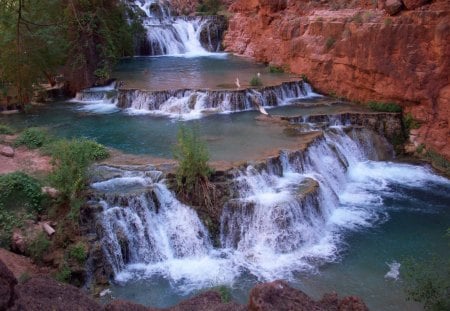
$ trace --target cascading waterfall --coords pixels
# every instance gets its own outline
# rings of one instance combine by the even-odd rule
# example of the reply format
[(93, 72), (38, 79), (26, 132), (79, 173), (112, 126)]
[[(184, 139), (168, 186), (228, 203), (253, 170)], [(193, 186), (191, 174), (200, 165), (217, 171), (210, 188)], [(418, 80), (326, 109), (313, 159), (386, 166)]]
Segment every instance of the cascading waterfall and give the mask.
[(321, 96), (313, 92), (310, 85), (302, 81), (284, 82), (280, 85), (257, 89), (231, 90), (176, 90), (154, 91), (119, 89), (114, 94), (109, 90), (102, 90), (102, 88), (92, 88), (78, 93), (73, 101), (85, 104), (81, 109), (99, 113), (119, 111), (117, 109), (124, 109), (127, 114), (151, 114), (168, 116), (173, 118), (192, 119), (199, 118), (206, 113), (226, 113), (258, 109), (259, 105), (268, 108), (292, 104), (295, 100)]
[[(135, 0), (134, 4), (140, 11), (145, 13), (144, 24), (143, 24), (147, 31), (147, 36), (145, 41), (141, 43), (137, 50), (137, 55), (148, 55), (152, 56), (161, 55), (180, 55), (193, 56), (208, 55), (209, 53), (218, 51), (219, 46), (213, 46), (209, 26), (210, 22), (208, 18), (202, 17), (175, 17), (171, 16), (169, 7), (157, 0)], [(203, 31), (207, 34), (207, 42), (202, 46), (201, 37)]]
[(232, 184), (235, 194), (224, 207), (221, 219), (220, 248), (212, 247), (208, 233), (193, 210), (177, 201), (164, 184), (160, 173), (150, 170), (116, 170), (111, 178), (93, 184), (92, 188), (99, 190), (99, 197), (103, 210), (98, 216), (105, 256), (114, 269), (116, 280), (125, 281), (131, 278), (149, 278), (162, 274), (178, 289), (187, 291), (219, 284), (231, 284), (243, 273), (249, 273), (262, 280), (289, 279), (296, 272), (316, 270), (322, 263), (337, 260), (343, 248), (342, 232), (367, 227), (387, 217), (382, 202), (381, 194), (389, 194), (396, 183), (406, 184), (410, 187), (421, 187), (430, 183), (449, 185), (446, 179), (432, 174), (428, 169), (411, 165), (377, 161), (378, 154), (370, 140), (376, 135), (367, 130), (335, 128), (330, 129), (303, 151), (283, 151), (279, 157), (268, 160), (265, 164), (249, 165), (241, 169), (235, 169)]

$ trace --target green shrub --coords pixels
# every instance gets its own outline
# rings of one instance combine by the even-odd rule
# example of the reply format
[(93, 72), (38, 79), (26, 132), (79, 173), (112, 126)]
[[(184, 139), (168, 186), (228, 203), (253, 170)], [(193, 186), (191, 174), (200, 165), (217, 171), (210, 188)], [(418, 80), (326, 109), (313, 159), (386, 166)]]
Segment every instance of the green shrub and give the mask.
[(304, 82), (309, 83), (309, 82), (308, 78), (306, 74), (301, 74), (301, 78)]
[(258, 87), (263, 85), (261, 78), (259, 76), (255, 75), (250, 81), (250, 85), (254, 87)]
[(222, 303), (228, 303), (230, 302), (232, 297), (231, 296), (231, 291), (229, 287), (223, 285), (215, 288), (213, 290), (217, 291), (220, 295), (221, 297)]
[(60, 282), (68, 283), (70, 280), (72, 272), (71, 270), (65, 262), (64, 264), (55, 275), (55, 279)]
[(410, 112), (403, 117), (403, 123), (405, 128), (409, 133), (409, 130), (413, 129), (417, 129), (420, 127), (420, 123), (415, 119), (414, 118)]
[(54, 170), (50, 173), (49, 177), (50, 183), (60, 191), (62, 200), (67, 201), (70, 207), (70, 211), (67, 215), (68, 218), (76, 222), (78, 220), (80, 211), (83, 201), (80, 197), (80, 193), (85, 189), (87, 183), (89, 166), (95, 161), (104, 159), (109, 156), (108, 150), (102, 145), (87, 139), (82, 138), (69, 140), (65, 139), (54, 142), (48, 149), (53, 158), (52, 161), (55, 166)]
[(435, 166), (442, 170), (448, 175), (450, 175), (450, 162), (445, 158), (435, 151), (431, 149), (427, 149), (425, 155), (426, 158)]
[(402, 112), (402, 108), (398, 104), (392, 103), (390, 103), (374, 102), (373, 101), (368, 103), (369, 108), (374, 111), (379, 112), (386, 112), (397, 113)]
[(9, 249), (11, 240), (12, 230), (16, 227), (20, 226), (22, 222), (21, 221), (17, 216), (9, 211), (7, 211), (0, 203), (0, 247), (7, 249)]
[(31, 149), (34, 149), (39, 148), (45, 145), (49, 140), (48, 134), (46, 130), (39, 128), (32, 128), (34, 127), (26, 129), (22, 132), (16, 140), (15, 143), (16, 146), (23, 145)]
[(336, 41), (336, 39), (332, 37), (328, 37), (325, 44), (327, 50), (330, 50), (334, 45)]
[(43, 254), (47, 251), (50, 246), (51, 242), (46, 237), (45, 233), (41, 232), (30, 244), (28, 248), (28, 251), (32, 259), (37, 262), (42, 262)]
[(40, 183), (35, 179), (21, 172), (15, 172), (4, 175), (0, 175), (0, 204), (9, 210), (13, 208), (18, 209), (22, 207), (26, 208), (30, 212), (38, 212), (42, 211), (42, 204), (44, 196), (42, 192)]
[(77, 244), (72, 246), (69, 251), (69, 258), (76, 260), (79, 264), (83, 264), (85, 261), (87, 257), (87, 253), (85, 245), (81, 243), (77, 243)]
[(60, 140), (54, 143), (51, 147), (51, 153), (53, 157), (53, 162), (56, 167), (50, 175), (49, 177), (51, 182), (56, 188), (60, 190), (64, 198), (72, 200), (75, 199), (77, 194), (84, 189), (87, 181), (87, 169), (94, 161), (104, 159), (109, 156), (108, 150), (104, 146), (92, 141), (85, 139), (73, 139), (71, 140)]
[(272, 73), (283, 73), (286, 71), (282, 68), (284, 67), (274, 66), (270, 65), (269, 68), (269, 72)]
[(358, 24), (362, 24), (363, 20), (362, 14), (359, 12), (357, 13), (352, 17), (352, 21)]
[(10, 135), (14, 134), (14, 130), (9, 126), (2, 124), (0, 124), (0, 134), (5, 135)]
[(198, 12), (204, 15), (217, 15), (221, 8), (221, 1), (219, 0), (202, 0), (204, 1), (200, 1), (199, 5), (197, 7), (197, 12)]
[(18, 283), (21, 284), (26, 283), (30, 278), (31, 280), (31, 277), (29, 273), (28, 272), (24, 272), (19, 276), (18, 281)]
[(207, 148), (204, 142), (199, 139), (197, 129), (189, 129), (183, 126), (179, 128), (177, 140), (178, 142), (174, 150), (174, 156), (178, 163), (179, 164), (176, 172), (177, 184), (180, 190), (189, 192), (193, 191), (196, 184), (201, 180), (208, 179), (212, 171), (208, 165), (209, 155)]

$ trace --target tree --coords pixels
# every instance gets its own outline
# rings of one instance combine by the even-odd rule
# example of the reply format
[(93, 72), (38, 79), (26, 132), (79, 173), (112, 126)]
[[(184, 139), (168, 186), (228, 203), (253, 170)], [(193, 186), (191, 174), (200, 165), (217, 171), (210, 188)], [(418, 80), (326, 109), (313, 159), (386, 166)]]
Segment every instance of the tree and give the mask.
[(64, 25), (61, 13), (63, 7), (60, 0), (0, 0), (0, 82), (9, 94), (15, 94), (16, 100), (15, 107), (21, 109), (29, 102), (38, 82), (44, 79), (51, 81), (58, 67), (62, 65), (65, 59), (65, 52), (66, 44), (63, 34)]

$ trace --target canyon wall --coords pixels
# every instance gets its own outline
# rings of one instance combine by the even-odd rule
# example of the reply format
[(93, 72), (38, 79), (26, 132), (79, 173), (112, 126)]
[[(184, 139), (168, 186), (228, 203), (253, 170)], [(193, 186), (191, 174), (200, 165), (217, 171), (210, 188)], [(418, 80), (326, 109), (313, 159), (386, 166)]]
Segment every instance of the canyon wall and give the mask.
[[(423, 5), (424, 1), (375, 1), (349, 1), (237, 0), (229, 7), (232, 14), (224, 43), (227, 51), (252, 57), (257, 60), (286, 68), (295, 73), (306, 75), (318, 91), (360, 102), (375, 101), (392, 101), (400, 104), (422, 124), (412, 137), (416, 146), (423, 143), (450, 159), (449, 129), (450, 115), (450, 1), (436, 1)], [(400, 5), (396, 8), (390, 6), (393, 2)]]

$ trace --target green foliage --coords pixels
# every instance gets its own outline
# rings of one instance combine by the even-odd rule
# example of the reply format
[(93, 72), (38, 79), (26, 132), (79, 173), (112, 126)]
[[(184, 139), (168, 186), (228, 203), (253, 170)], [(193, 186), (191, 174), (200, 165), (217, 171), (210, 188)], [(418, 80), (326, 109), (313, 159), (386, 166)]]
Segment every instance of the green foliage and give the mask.
[(60, 282), (68, 283), (70, 280), (72, 272), (71, 270), (65, 262), (64, 264), (55, 275), (55, 279)]
[(336, 41), (336, 39), (332, 37), (328, 37), (325, 44), (327, 50), (330, 50), (334, 45)]
[(86, 246), (82, 243), (77, 243), (70, 248), (69, 253), (69, 258), (76, 260), (79, 264), (84, 264), (85, 260), (86, 260), (87, 256)]
[(20, 226), (22, 222), (21, 221), (17, 216), (11, 212), (6, 210), (0, 203), (0, 247), (7, 249), (9, 249), (10, 246), (12, 230), (16, 227)]
[(390, 18), (385, 18), (384, 21), (384, 25), (386, 26), (390, 26), (392, 23), (392, 19)]
[(36, 83), (53, 75), (56, 69), (62, 65), (65, 60), (65, 53), (67, 46), (64, 36), (63, 10), (64, 2), (60, 0), (0, 0), (0, 81), (7, 82), (10, 94), (15, 98), (17, 108), (23, 109), (25, 104), (30, 102), (33, 92), (36, 88)]
[(51, 152), (53, 156), (53, 161), (56, 167), (49, 177), (53, 185), (60, 190), (64, 198), (72, 202), (73, 206), (79, 209), (79, 204), (75, 201), (77, 196), (85, 187), (87, 180), (87, 168), (95, 161), (107, 158), (109, 154), (107, 150), (104, 146), (93, 141), (81, 138), (83, 139), (61, 140), (54, 143), (51, 147)]
[(389, 103), (375, 102), (373, 101), (368, 103), (369, 108), (374, 111), (379, 112), (384, 112), (397, 113), (402, 112), (402, 107), (397, 104), (393, 103)]
[(308, 78), (306, 74), (301, 74), (301, 78), (304, 82), (309, 83), (309, 82)]
[(227, 303), (231, 302), (232, 297), (230, 288), (226, 286), (222, 285), (215, 288), (212, 290), (216, 290), (219, 293), (221, 297), (222, 303)]
[(429, 160), (432, 164), (446, 173), (446, 174), (450, 176), (450, 162), (445, 158), (435, 151), (431, 149), (427, 149), (425, 154), (425, 158)]
[(418, 154), (422, 154), (425, 148), (425, 145), (424, 144), (420, 144), (416, 149), (416, 151)]
[(179, 163), (176, 173), (177, 185), (179, 191), (188, 194), (192, 193), (195, 189), (199, 182), (203, 181), (208, 179), (212, 171), (208, 165), (209, 155), (208, 151), (204, 142), (199, 139), (197, 129), (191, 129), (181, 126), (179, 129), (177, 138), (178, 142), (174, 149), (174, 157)]
[(404, 263), (404, 271), (405, 287), (409, 300), (423, 303), (425, 310), (440, 311), (450, 310), (450, 258), (435, 257), (430, 260), (420, 261), (410, 259)]
[(14, 134), (14, 130), (9, 126), (2, 124), (0, 124), (0, 134), (5, 135), (10, 135)]
[(46, 233), (41, 232), (30, 244), (28, 248), (28, 252), (29, 252), (31, 258), (36, 262), (42, 262), (42, 258), (45, 253), (49, 248), (51, 244), (51, 243), (47, 238), (45, 234)]
[(43, 196), (40, 183), (35, 179), (21, 172), (16, 172), (4, 175), (0, 175), (0, 205), (9, 210), (13, 208), (25, 207), (30, 212), (40, 212), (42, 209), (42, 204)]
[(284, 73), (285, 71), (283, 67), (275, 66), (270, 65), (269, 68), (269, 72), (272, 73)]
[(201, 0), (197, 8), (197, 12), (201, 13), (203, 15), (217, 15), (221, 8), (221, 1), (219, 0)]
[(256, 75), (255, 76), (254, 75), (250, 81), (250, 85), (253, 87), (259, 87), (263, 85), (263, 83), (260, 77)]
[(416, 129), (420, 128), (420, 123), (415, 119), (414, 118), (411, 113), (409, 113), (403, 116), (403, 123), (405, 128), (408, 132), (412, 129)]
[(25, 129), (19, 136), (16, 140), (15, 142), (15, 146), (24, 145), (30, 149), (34, 149), (42, 147), (48, 142), (49, 142), (49, 137), (47, 131), (43, 129), (39, 128), (32, 127), (32, 128)]

